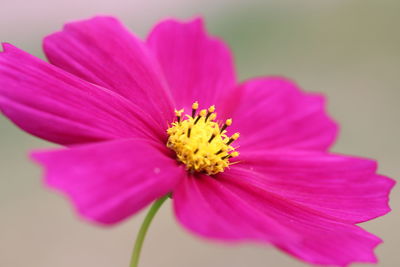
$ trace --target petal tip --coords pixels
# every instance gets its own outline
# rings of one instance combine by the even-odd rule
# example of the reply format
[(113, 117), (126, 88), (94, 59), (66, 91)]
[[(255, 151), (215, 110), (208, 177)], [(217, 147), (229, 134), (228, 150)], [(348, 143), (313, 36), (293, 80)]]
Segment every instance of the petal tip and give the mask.
[(149, 37), (154, 30), (160, 28), (165, 27), (169, 28), (170, 27), (174, 27), (178, 26), (183, 27), (192, 27), (195, 29), (205, 32), (205, 24), (204, 19), (201, 15), (197, 15), (190, 18), (184, 19), (177, 18), (173, 17), (167, 17), (157, 22), (153, 28), (153, 30), (149, 33)]
[(16, 49), (16, 47), (11, 44), (7, 42), (1, 42), (1, 46), (0, 53), (5, 53), (10, 51), (11, 50)]
[(73, 20), (65, 23), (64, 25), (64, 29), (71, 25), (79, 23), (89, 23), (101, 21), (107, 21), (120, 22), (118, 18), (110, 15), (102, 14), (96, 14), (96, 15), (83, 19), (77, 20)]
[(28, 153), (28, 158), (35, 163), (40, 164), (38, 165), (43, 165), (46, 157), (47, 152), (51, 151), (49, 150), (45, 150), (41, 149), (39, 150), (33, 150)]

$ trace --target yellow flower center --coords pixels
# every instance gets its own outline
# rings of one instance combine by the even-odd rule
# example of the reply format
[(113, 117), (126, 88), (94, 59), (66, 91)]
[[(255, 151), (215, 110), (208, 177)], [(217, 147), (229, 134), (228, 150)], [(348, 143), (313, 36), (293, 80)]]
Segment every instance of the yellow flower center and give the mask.
[(220, 125), (216, 120), (215, 106), (208, 107), (208, 110), (201, 110), (197, 115), (198, 101), (192, 104), (192, 114), (182, 117), (183, 109), (175, 111), (177, 119), (167, 131), (169, 136), (167, 146), (175, 151), (178, 160), (186, 165), (187, 170), (194, 172), (203, 172), (209, 175), (213, 175), (224, 171), (225, 168), (232, 164), (230, 159), (239, 155), (239, 154), (231, 144), (240, 137), (238, 132), (229, 137), (226, 134), (226, 128), (232, 124), (232, 119), (225, 120), (225, 123)]

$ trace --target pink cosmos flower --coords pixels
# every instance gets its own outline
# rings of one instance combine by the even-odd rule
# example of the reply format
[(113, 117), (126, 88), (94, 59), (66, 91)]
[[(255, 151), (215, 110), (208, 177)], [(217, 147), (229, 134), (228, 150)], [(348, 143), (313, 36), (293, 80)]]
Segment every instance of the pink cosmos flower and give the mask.
[(36, 152), (32, 157), (46, 169), (45, 184), (66, 194), (81, 215), (89, 220), (106, 225), (114, 224), (134, 214), (155, 200), (172, 192), (175, 215), (184, 227), (203, 237), (231, 242), (252, 241), (271, 244), (288, 253), (310, 263), (345, 266), (353, 262), (377, 262), (373, 250), (382, 240), (355, 225), (389, 213), (388, 194), (394, 184), (392, 180), (376, 173), (377, 165), (374, 160), (327, 153), (337, 134), (337, 127), (324, 110), (324, 99), (321, 95), (303, 92), (292, 81), (278, 77), (262, 77), (237, 84), (230, 51), (221, 41), (207, 34), (200, 19), (185, 23), (167, 19), (157, 25), (143, 43), (113, 17), (96, 17), (92, 19), (67, 24), (64, 29), (45, 38), (44, 50), (50, 64), (34, 57), (9, 44), (3, 44), (3, 51), (0, 55), (0, 108), (5, 115), (22, 129), (36, 136), (68, 147), (59, 150)]

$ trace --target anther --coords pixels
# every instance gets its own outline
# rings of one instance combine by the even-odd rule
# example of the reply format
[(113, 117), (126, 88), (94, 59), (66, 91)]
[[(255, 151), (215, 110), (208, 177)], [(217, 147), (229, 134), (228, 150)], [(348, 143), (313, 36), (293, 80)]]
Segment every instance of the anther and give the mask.
[(210, 121), (214, 121), (216, 119), (217, 115), (216, 113), (212, 113), (210, 117)]
[(220, 132), (221, 133), (229, 126), (232, 124), (232, 119), (227, 119), (225, 123), (221, 129)]
[(208, 110), (205, 120), (206, 122), (210, 116), (215, 110), (215, 106), (213, 105), (209, 107)]
[(219, 151), (214, 154), (217, 155), (226, 151), (224, 149), (220, 149)]
[(190, 138), (191, 132), (191, 126), (188, 130), (187, 137)]
[(237, 151), (232, 152), (229, 156), (229, 158), (235, 157), (239, 156), (239, 152)]
[(239, 138), (239, 133), (236, 133), (232, 135), (229, 140), (226, 144), (226, 145), (230, 145), (231, 143)]
[(201, 118), (205, 116), (207, 111), (204, 109), (203, 110), (202, 109), (194, 122), (194, 125), (197, 124), (197, 123)]
[(208, 143), (211, 143), (215, 137), (219, 134), (217, 129), (214, 129), (214, 130), (209, 140), (208, 139)]
[(208, 141), (208, 143), (211, 143), (212, 141), (216, 136), (217, 135), (213, 134), (212, 135)]
[(175, 114), (177, 118), (178, 124), (180, 122), (182, 113), (184, 112), (184, 109), (180, 109), (182, 110), (175, 110)]
[(194, 118), (196, 114), (196, 112), (199, 106), (198, 102), (197, 101), (193, 103), (192, 106), (192, 118)]
[(200, 120), (201, 116), (197, 116), (196, 120), (194, 121), (194, 125), (196, 125), (199, 120)]
[(225, 160), (223, 159), (227, 159), (239, 156), (239, 152), (235, 151), (233, 152), (232, 153), (221, 158), (221, 159)]

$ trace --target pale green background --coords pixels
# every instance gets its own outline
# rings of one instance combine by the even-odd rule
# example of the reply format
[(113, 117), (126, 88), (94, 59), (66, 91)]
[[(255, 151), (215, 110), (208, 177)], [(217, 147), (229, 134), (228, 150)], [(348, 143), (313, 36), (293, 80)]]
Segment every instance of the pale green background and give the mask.
[[(395, 178), (400, 176), (399, 158), (400, 42), (400, 1), (379, 0), (231, 1), (186, 1), (182, 0), (168, 1), (66, 0), (62, 1), (48, 0), (27, 1), (23, 0), (0, 0), (0, 40), (10, 42), (35, 55), (41, 56), (41, 38), (51, 32), (59, 29), (64, 21), (88, 17), (97, 13), (113, 14), (121, 18), (129, 27), (143, 37), (157, 20), (172, 16), (187, 18), (201, 14), (205, 16), (209, 30), (227, 40), (235, 55), (236, 63), (241, 79), (268, 74), (280, 74), (293, 78), (306, 90), (324, 92), (329, 98), (329, 111), (342, 125), (341, 136), (334, 150), (349, 154), (360, 155), (378, 159), (380, 163), (380, 172)], [(5, 119), (0, 117), (0, 267), (69, 267), (74, 266), (97, 267), (116, 266), (127, 267), (133, 240), (142, 218), (143, 213), (114, 228), (108, 229), (97, 228), (77, 219), (70, 206), (63, 198), (42, 187), (40, 169), (27, 160), (26, 153), (32, 149), (52, 146), (20, 131)], [(145, 244), (141, 267), (217, 267), (306, 266), (273, 248), (254, 245), (245, 245), (229, 247), (203, 241), (185, 232), (175, 221), (169, 205), (165, 205), (157, 217)], [(400, 266), (400, 240), (399, 189), (395, 189), (391, 196), (392, 213), (363, 226), (381, 237), (386, 241), (377, 250), (381, 266), (390, 267)]]

